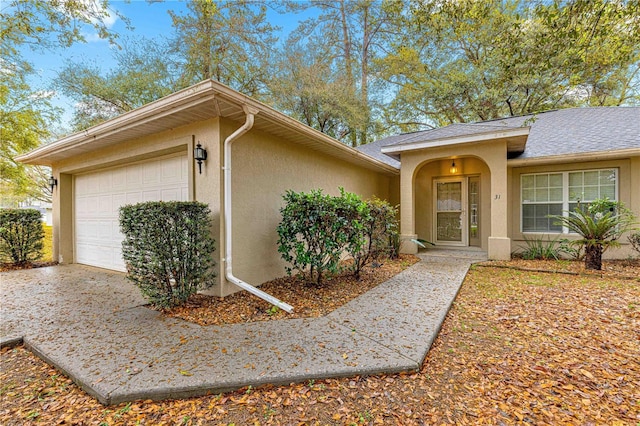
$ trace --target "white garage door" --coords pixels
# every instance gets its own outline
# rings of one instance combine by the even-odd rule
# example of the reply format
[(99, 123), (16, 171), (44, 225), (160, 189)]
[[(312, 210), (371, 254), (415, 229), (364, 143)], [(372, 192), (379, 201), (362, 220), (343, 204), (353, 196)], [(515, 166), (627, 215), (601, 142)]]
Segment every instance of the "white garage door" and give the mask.
[(83, 264), (121, 271), (125, 271), (121, 250), (122, 235), (119, 228), (119, 206), (149, 201), (188, 201), (188, 177), (187, 156), (183, 155), (87, 174), (77, 175), (75, 179), (75, 244), (76, 262)]

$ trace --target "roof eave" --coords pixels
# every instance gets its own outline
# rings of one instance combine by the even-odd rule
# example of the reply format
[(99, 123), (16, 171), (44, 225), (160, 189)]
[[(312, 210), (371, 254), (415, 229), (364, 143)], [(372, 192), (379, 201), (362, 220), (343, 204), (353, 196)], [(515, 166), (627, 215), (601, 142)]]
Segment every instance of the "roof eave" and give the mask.
[(543, 165), (566, 163), (609, 160), (622, 159), (640, 156), (640, 148), (625, 149), (588, 152), (547, 156), (528, 158), (519, 158), (509, 159), (507, 163), (509, 167), (519, 167)]
[[(28, 153), (16, 157), (15, 160), (28, 164), (51, 165), (66, 155), (70, 156), (74, 155), (70, 150), (77, 150), (88, 144), (105, 143), (105, 138), (135, 127), (144, 125), (183, 110), (209, 102), (220, 101), (235, 105), (241, 114), (243, 106), (251, 106), (259, 110), (258, 116), (284, 127), (289, 132), (294, 132), (307, 138), (311, 141), (310, 145), (320, 151), (327, 152), (336, 157), (355, 162), (371, 169), (395, 176), (399, 173), (398, 169), (381, 161), (345, 145), (329, 136), (299, 122), (264, 104), (212, 80), (207, 80), (177, 92), (83, 131), (70, 135), (50, 144), (38, 148)], [(211, 119), (222, 114), (217, 113), (211, 115)], [(121, 143), (122, 141), (110, 142)]]
[(476, 133), (467, 135), (414, 142), (405, 144), (382, 147), (381, 151), (386, 154), (400, 154), (403, 152), (425, 149), (439, 148), (448, 146), (475, 143), (494, 140), (510, 139), (513, 141), (512, 146), (507, 150), (524, 152), (524, 145), (529, 134), (530, 127), (519, 127), (505, 130)]
[[(300, 133), (312, 139), (319, 140), (353, 159), (364, 160), (392, 174), (399, 174), (399, 170), (396, 168), (364, 153), (346, 145), (335, 139), (284, 114), (254, 99), (242, 95), (243, 99), (243, 105), (251, 106), (258, 109), (260, 117), (265, 117), (270, 121), (278, 124)], [(216, 97), (222, 97), (228, 100), (233, 100), (233, 96), (237, 97), (238, 93), (225, 86), (217, 88), (216, 93)]]
[(142, 124), (144, 120), (157, 119), (164, 114), (175, 112), (177, 108), (184, 108), (214, 99), (214, 95), (210, 92), (212, 88), (212, 80), (207, 80), (145, 105), (82, 131), (69, 135), (50, 144), (44, 145), (28, 153), (16, 157), (15, 160), (28, 164), (50, 165), (51, 161), (47, 161), (47, 156), (55, 153), (59, 153), (69, 149), (93, 142), (116, 132)]

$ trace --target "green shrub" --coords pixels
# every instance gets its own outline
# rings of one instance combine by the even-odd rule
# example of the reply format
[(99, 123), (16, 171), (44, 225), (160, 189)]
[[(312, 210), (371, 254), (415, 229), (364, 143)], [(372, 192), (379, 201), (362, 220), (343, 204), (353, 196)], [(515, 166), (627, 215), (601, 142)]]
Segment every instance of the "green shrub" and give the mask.
[(355, 276), (359, 279), (361, 269), (367, 262), (369, 250), (369, 242), (367, 238), (367, 230), (369, 226), (368, 220), (370, 216), (368, 206), (358, 195), (344, 191), (344, 189), (340, 187), (340, 196), (334, 198), (337, 208), (337, 213), (339, 217), (343, 218), (345, 227), (343, 231), (347, 238), (341, 252), (346, 252), (352, 256), (354, 262), (350, 265), (350, 269)]
[(44, 233), (41, 218), (41, 213), (34, 209), (0, 209), (0, 254), (4, 261), (9, 261), (15, 264), (23, 264), (40, 259), (42, 255)]
[(584, 247), (585, 268), (598, 270), (602, 269), (602, 256), (608, 247), (620, 246), (618, 240), (623, 233), (631, 229), (634, 224), (634, 215), (626, 208), (622, 202), (612, 201), (605, 198), (592, 202), (586, 207), (579, 204), (573, 211), (569, 211), (567, 216), (552, 215), (548, 216), (558, 220), (554, 223), (559, 224), (580, 235), (582, 238), (573, 242), (573, 244)]
[(397, 224), (396, 220), (396, 225), (394, 229), (389, 232), (388, 238), (389, 246), (388, 244), (389, 250), (389, 259), (396, 259), (399, 257), (402, 244), (401, 236)]
[(399, 236), (397, 222), (397, 210), (387, 202), (374, 198), (363, 202), (358, 199), (360, 204), (357, 209), (359, 216), (357, 220), (359, 226), (354, 228), (359, 233), (354, 239), (356, 243), (347, 245), (346, 249), (353, 259), (352, 269), (355, 276), (358, 280), (363, 268), (374, 261), (381, 258), (394, 258), (398, 256), (399, 246)]
[(529, 260), (558, 260), (560, 257), (560, 251), (557, 245), (557, 238), (552, 240), (545, 240), (541, 238), (528, 238), (524, 235), (524, 240), (527, 247), (517, 253), (523, 258)]
[(628, 240), (632, 246), (632, 247), (636, 252), (640, 253), (640, 232), (634, 232), (628, 236)]
[(321, 190), (313, 190), (308, 193), (296, 193), (290, 190), (284, 195), (285, 205), (281, 210), (282, 219), (277, 229), (278, 235), (278, 250), (284, 260), (291, 265), (286, 267), (288, 275), (295, 272), (319, 286), (326, 276), (334, 275), (340, 272), (340, 262), (343, 254), (348, 253), (354, 259), (349, 268), (358, 279), (364, 267), (382, 256), (392, 256), (394, 246), (392, 244), (397, 233), (396, 210), (387, 203), (376, 199), (365, 201), (355, 194), (349, 193), (340, 188), (340, 196), (334, 197), (323, 194)]
[(123, 257), (127, 266), (128, 278), (135, 283), (153, 306), (164, 310), (182, 304), (194, 293), (213, 284), (214, 273), (213, 268), (215, 264), (211, 255), (215, 249), (211, 231), (210, 210), (206, 204), (195, 202), (149, 202), (120, 207), (120, 227), (125, 237), (123, 243)]
[(282, 219), (277, 228), (278, 238), (278, 251), (283, 259), (291, 265), (286, 267), (287, 274), (297, 272), (308, 280), (320, 285), (324, 277), (338, 272), (341, 255), (349, 238), (349, 220), (345, 215), (344, 207), (338, 198), (323, 194), (321, 190), (313, 190), (308, 193), (288, 191), (284, 196), (285, 206), (280, 209)]

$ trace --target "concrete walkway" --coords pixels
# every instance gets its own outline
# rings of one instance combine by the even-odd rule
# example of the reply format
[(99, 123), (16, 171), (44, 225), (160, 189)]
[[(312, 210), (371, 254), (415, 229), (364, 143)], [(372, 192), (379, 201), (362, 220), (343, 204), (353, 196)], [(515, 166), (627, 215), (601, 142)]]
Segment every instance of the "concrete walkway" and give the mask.
[(162, 317), (159, 313), (142, 306), (145, 302), (138, 291), (122, 274), (79, 265), (66, 265), (0, 273), (1, 307), (0, 342), (4, 345), (22, 341), (29, 349), (67, 375), (103, 404), (113, 404), (140, 399), (170, 399), (224, 392), (250, 385), (286, 384), (314, 379), (416, 370), (420, 367), (457, 293), (471, 263), (486, 259), (482, 252), (431, 251), (420, 255), (422, 261), (323, 318), (282, 320), (223, 326), (202, 326), (176, 319)]

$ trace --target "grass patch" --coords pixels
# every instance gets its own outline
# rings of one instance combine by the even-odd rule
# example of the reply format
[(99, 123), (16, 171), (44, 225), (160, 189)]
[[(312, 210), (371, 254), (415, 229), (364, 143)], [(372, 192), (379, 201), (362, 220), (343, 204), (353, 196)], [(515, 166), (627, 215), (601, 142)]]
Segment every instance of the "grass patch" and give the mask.
[(52, 226), (45, 225), (43, 224), (44, 233), (43, 250), (43, 256), (41, 260), (45, 262), (49, 262), (53, 261), (53, 231)]

